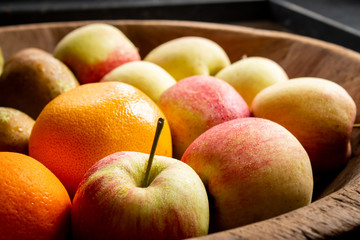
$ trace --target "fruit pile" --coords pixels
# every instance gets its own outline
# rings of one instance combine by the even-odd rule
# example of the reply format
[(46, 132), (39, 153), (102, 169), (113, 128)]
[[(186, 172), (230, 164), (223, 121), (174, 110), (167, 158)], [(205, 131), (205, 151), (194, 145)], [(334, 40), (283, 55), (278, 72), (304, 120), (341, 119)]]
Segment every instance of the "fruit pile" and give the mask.
[(101, 22), (83, 26), (68, 33), (56, 46), (52, 54), (36, 48), (23, 49), (4, 61), (0, 50), (0, 239), (178, 239), (196, 237), (241, 226), (273, 217), (311, 204), (315, 177), (340, 169), (346, 164), (351, 154), (350, 137), (356, 116), (356, 105), (344, 88), (329, 80), (305, 76), (291, 80), (282, 67), (271, 59), (258, 56), (246, 56), (233, 63), (219, 44), (209, 39), (192, 36), (181, 37), (159, 45), (142, 58), (134, 44), (116, 27)]

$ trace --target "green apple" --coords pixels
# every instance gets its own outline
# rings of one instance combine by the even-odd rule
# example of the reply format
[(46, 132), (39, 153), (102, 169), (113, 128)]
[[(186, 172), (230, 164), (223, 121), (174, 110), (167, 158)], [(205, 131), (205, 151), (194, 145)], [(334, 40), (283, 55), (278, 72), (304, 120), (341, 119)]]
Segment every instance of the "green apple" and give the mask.
[(160, 97), (158, 104), (168, 120), (170, 126), (173, 143), (173, 157), (179, 159), (191, 143), (201, 134), (213, 126), (223, 122), (237, 118), (246, 117), (250, 117), (250, 111), (247, 104), (233, 87), (224, 81), (211, 76), (192, 76), (179, 81), (163, 93)]
[(172, 75), (177, 80), (178, 80), (195, 75), (215, 75), (218, 71), (231, 64), (228, 56), (221, 46), (215, 42), (207, 38), (191, 36), (187, 36), (174, 39), (164, 43), (151, 50), (144, 59), (146, 61), (152, 62), (160, 66)]
[(53, 55), (64, 62), (75, 74), (81, 84), (100, 81), (102, 77), (116, 67), (124, 63), (131, 61), (140, 60), (140, 56), (138, 50), (130, 40), (117, 28), (111, 25), (104, 23), (92, 23), (78, 28), (65, 35), (56, 46)]
[(356, 105), (352, 98), (343, 87), (334, 82), (319, 78), (307, 77), (305, 78), (298, 78), (288, 81), (270, 86), (259, 93), (254, 99), (252, 105), (252, 109), (254, 116), (269, 119), (278, 123), (288, 129), (302, 144), (310, 156), (314, 174), (319, 174), (335, 170), (344, 165), (347, 161), (351, 151), (349, 142), (356, 114)]
[(201, 135), (188, 147), (181, 160), (186, 163), (197, 172), (207, 188), (210, 200), (210, 215), (212, 231), (219, 231), (237, 227), (270, 218), (307, 205), (311, 202), (313, 187), (313, 179), (311, 166), (309, 158), (305, 150), (297, 139), (287, 130), (279, 124), (265, 119), (251, 117), (232, 120), (215, 126)]
[(3, 73), (0, 77), (0, 106), (15, 108), (27, 114), (34, 119), (36, 119), (46, 104), (59, 95), (75, 87), (79, 86), (79, 82), (68, 67), (49, 53), (43, 50), (35, 48), (26, 48), (17, 52), (8, 59), (5, 64)]
[(181, 239), (201, 236), (208, 234), (209, 222), (209, 205), (206, 190), (201, 180), (192, 168), (180, 161), (169, 157), (155, 156), (149, 174), (149, 183), (144, 184), (149, 154), (134, 152), (118, 152), (104, 158), (91, 167), (81, 182), (75, 195), (71, 211), (71, 217), (72, 231), (74, 239), (154, 239), (158, 240), (165, 239)]
[(233, 86), (239, 93), (244, 99), (250, 107), (253, 99), (261, 90), (267, 87), (276, 83), (286, 81), (288, 80), (288, 76), (284, 69), (280, 65), (274, 61), (270, 59), (263, 57), (253, 56), (255, 57), (246, 57), (234, 63), (218, 72), (215, 76), (227, 82)]
[(153, 63), (144, 61), (133, 61), (124, 64), (114, 69), (103, 77), (100, 81), (118, 81), (127, 83), (137, 88), (142, 91), (147, 95), (155, 102), (157, 102), (161, 94), (170, 87), (176, 83), (176, 80), (167, 72), (159, 66)]

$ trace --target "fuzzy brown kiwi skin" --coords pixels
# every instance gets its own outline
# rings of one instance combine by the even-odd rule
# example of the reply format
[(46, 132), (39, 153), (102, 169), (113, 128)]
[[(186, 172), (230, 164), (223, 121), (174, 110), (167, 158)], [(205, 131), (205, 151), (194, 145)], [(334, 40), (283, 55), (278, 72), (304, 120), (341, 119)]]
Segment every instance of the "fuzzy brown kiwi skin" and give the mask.
[(28, 145), (31, 131), (35, 122), (31, 117), (24, 113), (16, 109), (12, 108), (4, 107), (0, 107), (0, 151), (4, 151), (17, 152), (25, 154), (28, 154)]
[(16, 53), (8, 59), (5, 63), (2, 75), (0, 77), (0, 106), (12, 107), (21, 111), (36, 119), (47, 103), (60, 94), (79, 85), (79, 83), (74, 75), (68, 67), (49, 53), (40, 49), (34, 48), (26, 48)]
[(0, 76), (2, 74), (4, 62), (4, 59), (1, 47), (0, 48)]

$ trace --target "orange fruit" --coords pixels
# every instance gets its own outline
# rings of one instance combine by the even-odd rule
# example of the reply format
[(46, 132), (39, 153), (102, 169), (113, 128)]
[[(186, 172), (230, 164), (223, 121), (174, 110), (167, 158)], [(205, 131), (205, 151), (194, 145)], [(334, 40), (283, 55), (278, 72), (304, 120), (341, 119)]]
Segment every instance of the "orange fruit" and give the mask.
[[(29, 142), (29, 155), (41, 162), (51, 170), (63, 183), (72, 198), (85, 172), (95, 163), (101, 159), (113, 153), (121, 151), (133, 151), (150, 153), (158, 118), (161, 117), (165, 119), (164, 115), (156, 104), (142, 92), (133, 86), (120, 82), (100, 82), (81, 85), (60, 95), (49, 103), (43, 110), (35, 122)], [(158, 145), (156, 155), (172, 156), (172, 145), (170, 129), (166, 120)]]
[(71, 200), (64, 186), (54, 174), (42, 164), (36, 160), (24, 154), (12, 152), (0, 152), (0, 239), (8, 240), (17, 239), (67, 239), (70, 235), (70, 218)]

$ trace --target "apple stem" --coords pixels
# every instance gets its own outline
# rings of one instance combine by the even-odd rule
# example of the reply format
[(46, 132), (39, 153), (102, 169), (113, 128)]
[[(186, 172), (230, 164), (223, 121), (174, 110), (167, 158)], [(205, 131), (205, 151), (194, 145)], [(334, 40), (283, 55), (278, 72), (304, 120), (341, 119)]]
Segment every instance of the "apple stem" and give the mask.
[(145, 187), (149, 186), (149, 177), (150, 171), (155, 153), (156, 148), (159, 140), (160, 134), (164, 125), (164, 121), (166, 121), (162, 118), (159, 118), (158, 121), (156, 130), (155, 134), (151, 151), (149, 157), (146, 171), (142, 186)]

